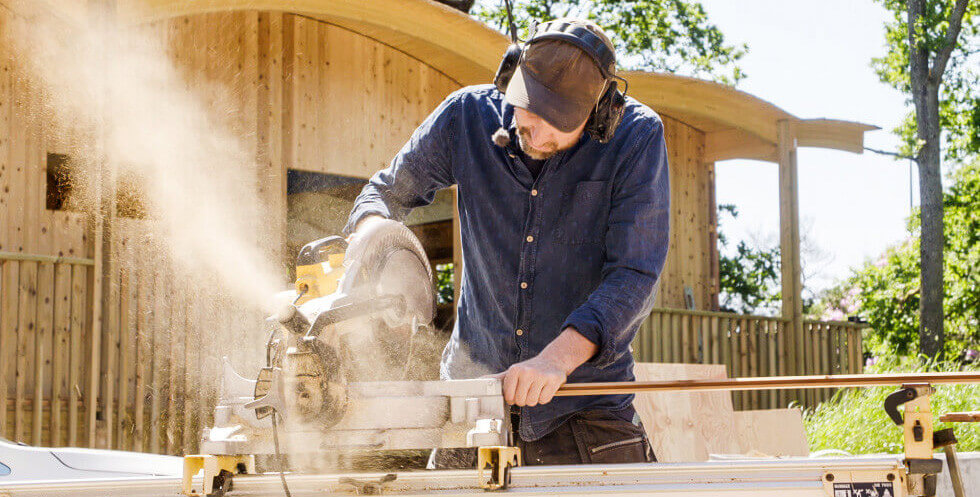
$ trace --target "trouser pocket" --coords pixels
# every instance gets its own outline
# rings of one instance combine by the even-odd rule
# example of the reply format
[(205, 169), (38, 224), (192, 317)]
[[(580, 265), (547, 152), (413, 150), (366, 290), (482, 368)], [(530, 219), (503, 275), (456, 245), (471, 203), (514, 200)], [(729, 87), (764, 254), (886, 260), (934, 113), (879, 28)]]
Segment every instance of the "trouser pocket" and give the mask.
[(610, 411), (602, 410), (590, 410), (581, 412), (569, 421), (583, 462), (597, 464), (644, 462), (653, 462), (655, 459), (643, 426), (637, 418), (635, 423), (625, 420)]

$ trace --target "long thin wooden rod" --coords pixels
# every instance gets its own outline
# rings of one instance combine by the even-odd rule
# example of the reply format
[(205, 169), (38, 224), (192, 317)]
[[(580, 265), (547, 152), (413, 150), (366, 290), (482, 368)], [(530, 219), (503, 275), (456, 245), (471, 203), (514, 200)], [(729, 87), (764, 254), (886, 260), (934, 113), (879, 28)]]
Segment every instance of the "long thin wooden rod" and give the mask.
[(668, 391), (713, 391), (768, 390), (783, 389), (861, 387), (913, 384), (959, 384), (980, 383), (980, 372), (940, 372), (933, 373), (858, 374), (852, 375), (827, 375), (741, 378), (631, 382), (579, 383), (564, 384), (557, 392), (555, 396), (576, 396), (618, 394)]

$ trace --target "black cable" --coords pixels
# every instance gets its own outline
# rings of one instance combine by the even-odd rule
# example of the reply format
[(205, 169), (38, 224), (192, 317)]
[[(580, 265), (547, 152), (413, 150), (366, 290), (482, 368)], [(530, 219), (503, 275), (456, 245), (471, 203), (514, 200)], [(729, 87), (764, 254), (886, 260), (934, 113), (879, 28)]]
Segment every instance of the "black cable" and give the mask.
[(277, 412), (273, 411), (272, 416), (272, 424), (275, 454), (279, 467), (279, 474), (283, 488), (286, 497), (291, 497), (291, 495), (284, 474), (284, 464), (280, 450), (277, 426)]

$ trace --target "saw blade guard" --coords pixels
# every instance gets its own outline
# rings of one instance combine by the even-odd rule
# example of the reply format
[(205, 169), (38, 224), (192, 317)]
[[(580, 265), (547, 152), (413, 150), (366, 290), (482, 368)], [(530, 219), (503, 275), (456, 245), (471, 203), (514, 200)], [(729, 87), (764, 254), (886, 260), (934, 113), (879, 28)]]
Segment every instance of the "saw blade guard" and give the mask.
[(413, 232), (402, 223), (390, 220), (381, 220), (374, 223), (369, 231), (358, 236), (349, 246), (344, 261), (345, 271), (338, 290), (353, 302), (376, 301), (380, 299), (397, 299), (402, 305), (386, 305), (379, 315), (390, 330), (411, 330), (413, 323), (418, 327), (430, 324), (434, 318), (436, 305), (433, 273), (423, 247)]

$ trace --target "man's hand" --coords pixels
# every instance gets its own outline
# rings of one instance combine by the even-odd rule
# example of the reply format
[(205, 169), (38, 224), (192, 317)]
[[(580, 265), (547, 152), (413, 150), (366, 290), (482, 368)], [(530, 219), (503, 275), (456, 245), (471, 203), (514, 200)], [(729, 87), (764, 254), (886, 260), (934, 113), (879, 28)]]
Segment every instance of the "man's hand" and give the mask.
[(567, 328), (538, 355), (528, 360), (513, 365), (505, 371), (492, 376), (502, 381), (504, 399), (507, 404), (518, 406), (533, 406), (550, 402), (557, 391), (566, 381), (568, 375), (579, 366), (594, 356), (598, 349), (597, 345), (580, 334), (574, 328)]

